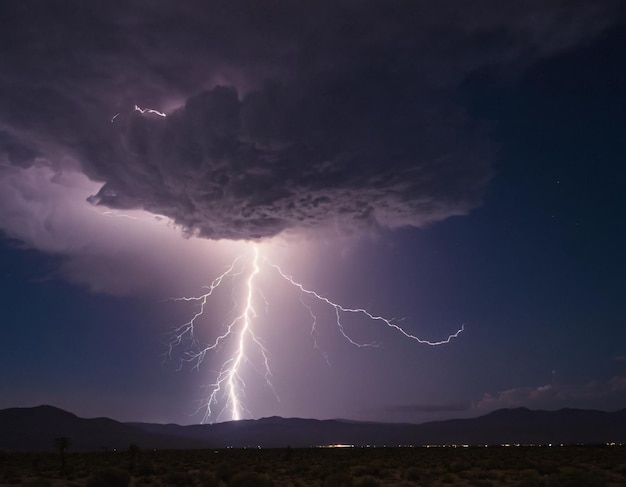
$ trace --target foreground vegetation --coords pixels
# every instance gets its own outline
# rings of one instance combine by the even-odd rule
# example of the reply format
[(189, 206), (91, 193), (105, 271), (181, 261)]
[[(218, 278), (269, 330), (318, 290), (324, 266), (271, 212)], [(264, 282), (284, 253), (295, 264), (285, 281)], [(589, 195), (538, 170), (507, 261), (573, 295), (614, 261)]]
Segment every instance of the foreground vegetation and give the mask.
[(69, 486), (74, 487), (178, 486), (213, 487), (293, 487), (316, 486), (322, 487), (431, 486), (470, 486), (483, 487), (516, 486), (523, 487), (626, 486), (626, 446), (614, 446), (420, 448), (245, 449), (175, 451), (143, 451), (132, 445), (127, 451), (87, 453), (0, 453), (0, 486), (51, 487)]

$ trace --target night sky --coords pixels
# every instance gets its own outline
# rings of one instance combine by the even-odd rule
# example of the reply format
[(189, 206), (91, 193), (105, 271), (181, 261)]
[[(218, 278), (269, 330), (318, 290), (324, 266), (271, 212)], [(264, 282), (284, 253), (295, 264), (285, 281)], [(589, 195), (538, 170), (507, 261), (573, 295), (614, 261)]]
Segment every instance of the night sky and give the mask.
[[(235, 354), (248, 290), (251, 294), (250, 329), (238, 373), (242, 418), (273, 416), (414, 422), (480, 415), (502, 407), (620, 409), (626, 404), (626, 13), (620, 1), (263, 1), (8, 1), (0, 9), (0, 408), (53, 404), (84, 417), (106, 416), (123, 421), (192, 423), (231, 420), (229, 397), (220, 395), (208, 418), (203, 407), (223, 363)], [(420, 343), (381, 321), (343, 312), (339, 328), (334, 308), (289, 284), (271, 264), (307, 288), (346, 308), (364, 308), (425, 341), (443, 341), (463, 327), (461, 334), (438, 347)], [(204, 315), (195, 321), (196, 343), (185, 339), (168, 353), (177, 328), (194, 318), (199, 302), (169, 299), (198, 296), (236, 260), (235, 267), (206, 302)], [(184, 360), (224, 334), (232, 321), (234, 336), (208, 352), (201, 363)], [(259, 271), (250, 282), (255, 248), (259, 253)], [(259, 345), (264, 348), (271, 372), (269, 386)]]

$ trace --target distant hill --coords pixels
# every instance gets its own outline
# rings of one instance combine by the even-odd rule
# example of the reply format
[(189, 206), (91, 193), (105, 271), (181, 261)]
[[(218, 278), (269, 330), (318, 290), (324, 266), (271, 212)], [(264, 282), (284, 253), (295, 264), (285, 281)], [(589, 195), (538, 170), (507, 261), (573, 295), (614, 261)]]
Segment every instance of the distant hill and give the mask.
[(127, 449), (132, 442), (143, 448), (178, 449), (240, 447), (307, 447), (333, 444), (370, 445), (382, 446), (444, 444), (494, 445), (499, 444), (570, 444), (577, 443), (594, 444), (610, 442), (626, 443), (626, 409), (614, 412), (568, 409), (557, 411), (532, 411), (524, 408), (499, 410), (477, 418), (442, 421), (418, 424), (380, 423), (271, 417), (257, 420), (245, 420), (207, 425), (182, 426), (173, 424), (122, 423), (106, 418), (84, 419), (50, 405), (31, 408), (17, 408), (0, 410), (0, 449), (12, 451), (40, 451), (54, 449), (54, 438), (64, 436), (71, 438), (71, 450)]
[(567, 409), (552, 412), (546, 411), (533, 411), (523, 408), (498, 410), (484, 416), (470, 419), (460, 419), (416, 424), (359, 422), (338, 420), (286, 419), (278, 417), (203, 425), (183, 426), (134, 423), (134, 425), (152, 433), (178, 436), (207, 441), (211, 447), (233, 446), (294, 447), (335, 444), (394, 446), (401, 445), (416, 445), (467, 444), (471, 445), (524, 444), (572, 444), (577, 443), (594, 444), (610, 442), (626, 442), (626, 409), (611, 413), (602, 411)]
[(160, 436), (138, 428), (106, 418), (84, 419), (58, 408), (50, 406), (39, 406), (31, 408), (15, 408), (0, 410), (0, 449), (11, 451), (45, 451), (54, 449), (54, 439), (61, 436), (70, 437), (70, 451), (95, 451), (105, 449), (127, 449), (132, 442), (144, 448), (198, 448), (204, 446), (204, 442), (178, 437)]

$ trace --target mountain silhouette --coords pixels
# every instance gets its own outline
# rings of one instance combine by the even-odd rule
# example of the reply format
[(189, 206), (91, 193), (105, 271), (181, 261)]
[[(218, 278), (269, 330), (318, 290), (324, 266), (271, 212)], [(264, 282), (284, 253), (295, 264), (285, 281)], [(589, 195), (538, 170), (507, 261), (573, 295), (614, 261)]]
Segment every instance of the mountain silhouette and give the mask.
[(125, 449), (132, 443), (151, 448), (201, 448), (204, 443), (184, 438), (160, 436), (108, 418), (84, 419), (56, 407), (45, 405), (31, 408), (13, 408), (0, 410), (0, 449), (11, 451), (42, 451), (54, 449), (55, 437), (70, 437), (70, 451), (87, 451)]
[(182, 426), (173, 424), (135, 423), (121, 423), (108, 418), (85, 419), (50, 405), (31, 408), (16, 408), (0, 410), (0, 449), (11, 451), (38, 451), (54, 449), (54, 439), (62, 436), (71, 438), (70, 451), (91, 451), (105, 449), (127, 449), (132, 442), (142, 448), (171, 449), (218, 448), (233, 447), (262, 447), (269, 448), (321, 446), (335, 444), (346, 444), (358, 446), (373, 445), (377, 446), (466, 444), (471, 445), (527, 444), (579, 444), (626, 443), (626, 409), (610, 412), (592, 410), (564, 409), (557, 411), (534, 411), (524, 408), (498, 410), (476, 418), (441, 421), (418, 424), (361, 422), (341, 420), (324, 420), (272, 417), (255, 420), (245, 420), (205, 425)]

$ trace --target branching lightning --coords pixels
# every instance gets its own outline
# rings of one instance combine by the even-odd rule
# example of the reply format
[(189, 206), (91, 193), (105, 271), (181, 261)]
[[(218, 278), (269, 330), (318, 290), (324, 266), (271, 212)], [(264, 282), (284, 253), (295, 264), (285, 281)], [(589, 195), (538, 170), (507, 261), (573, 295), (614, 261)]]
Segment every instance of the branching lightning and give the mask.
[[(271, 372), (268, 351), (254, 329), (256, 315), (255, 300), (261, 299), (268, 304), (256, 282), (261, 271), (273, 270), (301, 294), (301, 303), (309, 312), (312, 322), (310, 332), (315, 348), (319, 350), (326, 362), (330, 364), (328, 356), (318, 345), (317, 318), (311, 306), (305, 302), (304, 297), (332, 308), (335, 313), (337, 330), (348, 343), (357, 347), (377, 346), (375, 343), (362, 343), (352, 338), (345, 329), (342, 317), (347, 314), (361, 315), (364, 319), (380, 323), (421, 344), (436, 346), (447, 344), (464, 330), (463, 326), (445, 339), (437, 341), (426, 340), (408, 332), (393, 320), (374, 314), (363, 308), (351, 308), (343, 306), (316, 292), (306, 288), (287, 274), (277, 265), (260, 255), (259, 248), (254, 245), (251, 258), (240, 254), (225, 271), (204, 288), (205, 292), (197, 296), (175, 298), (172, 300), (196, 303), (197, 307), (190, 320), (174, 329), (171, 334), (166, 355), (171, 360), (174, 351), (182, 347), (185, 351), (180, 359), (179, 369), (188, 363), (198, 371), (208, 353), (219, 350), (229, 342), (233, 348), (216, 373), (216, 379), (209, 385), (210, 392), (196, 412), (204, 411), (202, 422), (217, 421), (226, 416), (231, 420), (240, 420), (245, 414), (250, 415), (244, 404), (246, 386), (242, 373), (245, 365), (254, 366), (249, 354), (253, 350), (261, 360), (261, 368), (254, 367), (278, 399), (271, 382)], [(201, 344), (196, 335), (196, 328), (200, 319), (206, 312), (209, 298), (228, 279), (232, 279), (245, 274), (245, 287), (241, 313), (224, 326), (222, 332), (208, 344)]]
[(347, 335), (341, 321), (341, 313), (349, 313), (360, 314), (373, 321), (379, 321), (385, 324), (385, 325), (398, 331), (406, 337), (425, 345), (436, 346), (446, 344), (456, 337), (464, 330), (463, 326), (453, 334), (449, 335), (446, 339), (438, 341), (431, 341), (420, 338), (407, 332), (401, 327), (395, 323), (393, 319), (388, 319), (381, 316), (374, 315), (365, 309), (359, 308), (346, 308), (313, 291), (307, 289), (301, 284), (293, 280), (293, 278), (282, 271), (278, 266), (267, 261), (270, 266), (276, 269), (281, 276), (291, 284), (302, 292), (313, 297), (318, 300), (325, 303), (334, 308), (337, 319), (336, 323), (339, 330), (346, 340), (352, 344), (359, 347), (366, 346), (375, 346), (374, 342), (365, 344), (356, 342)]

